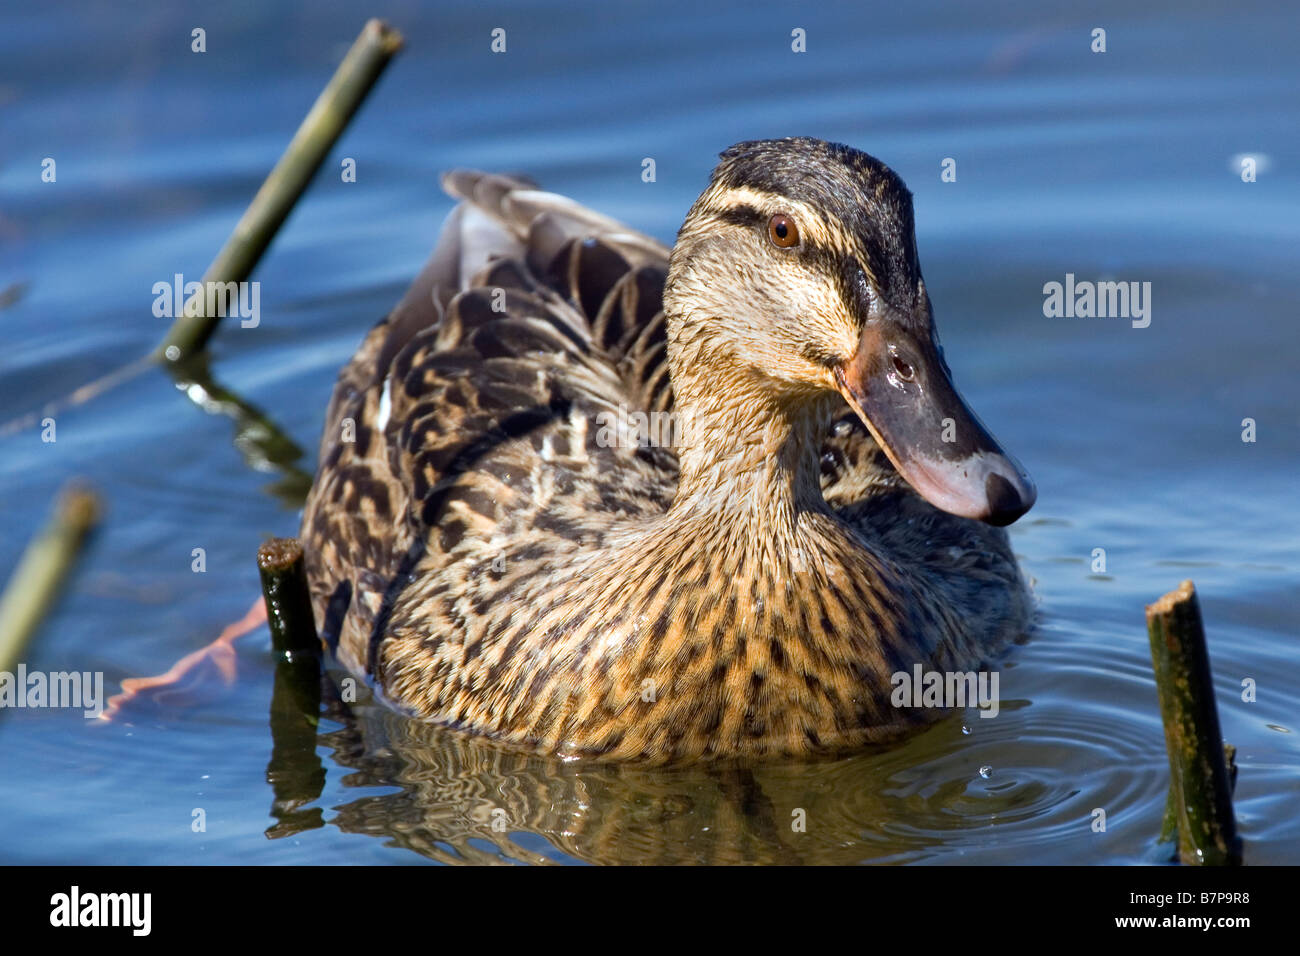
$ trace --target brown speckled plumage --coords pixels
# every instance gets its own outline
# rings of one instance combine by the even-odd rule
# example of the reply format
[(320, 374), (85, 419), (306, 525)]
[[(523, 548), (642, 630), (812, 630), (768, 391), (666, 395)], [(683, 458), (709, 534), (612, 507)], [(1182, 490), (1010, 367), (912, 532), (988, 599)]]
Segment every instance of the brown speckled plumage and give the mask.
[[(890, 674), (913, 667), (971, 670), (1028, 625), (1029, 603), (1003, 530), (935, 510), (904, 483), (843, 398), (809, 384), (806, 374), (741, 313), (710, 314), (709, 289), (725, 297), (722, 269), (750, 270), (753, 283), (776, 274), (744, 259), (744, 242), (719, 225), (729, 208), (773, 194), (779, 182), (755, 181), (734, 149), (683, 225), (664, 304), (670, 250), (612, 220), (521, 181), (473, 172), (452, 172), (443, 183), (460, 200), (430, 261), (398, 307), (370, 333), (342, 373), (327, 414), (319, 471), (301, 527), (318, 622), (342, 663), (373, 679), (387, 700), (415, 714), (532, 748), (657, 761), (833, 750), (895, 735), (924, 716), (889, 704)], [(817, 153), (815, 141), (787, 141), (805, 164), (840, 164), (819, 181), (860, 192), (867, 226), (830, 215), (802, 219), (830, 254), (857, 256), (875, 286), (923, 299), (911, 234), (911, 207), (883, 165)], [(636, 442), (636, 411), (681, 427), (672, 448)], [(838, 278), (808, 278), (812, 299), (842, 295)], [(762, 373), (736, 359), (752, 349)], [(727, 346), (729, 322), (746, 328)]]

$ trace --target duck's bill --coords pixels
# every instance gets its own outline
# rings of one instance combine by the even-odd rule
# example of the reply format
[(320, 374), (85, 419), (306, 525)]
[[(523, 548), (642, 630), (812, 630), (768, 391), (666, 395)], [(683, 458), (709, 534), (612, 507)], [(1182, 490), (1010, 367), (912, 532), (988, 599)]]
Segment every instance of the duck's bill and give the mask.
[(928, 335), (923, 342), (906, 333), (884, 333), (877, 324), (868, 324), (854, 357), (835, 371), (841, 394), (862, 420), (903, 478), (928, 502), (947, 512), (1001, 526), (1011, 524), (1031, 508), (1036, 499), (1035, 485), (1018, 462), (1004, 451), (957, 392), (945, 363)]

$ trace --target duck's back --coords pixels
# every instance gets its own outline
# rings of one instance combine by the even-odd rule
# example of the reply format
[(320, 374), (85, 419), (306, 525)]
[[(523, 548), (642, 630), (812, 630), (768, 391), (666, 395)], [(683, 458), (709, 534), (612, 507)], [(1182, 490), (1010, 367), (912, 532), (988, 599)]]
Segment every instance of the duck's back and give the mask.
[(676, 460), (670, 448), (637, 434), (641, 424), (671, 421), (672, 397), (666, 361), (662, 292), (669, 252), (661, 244), (562, 197), (537, 191), (520, 179), (458, 171), (443, 180), (448, 191), (462, 200), (445, 225), (435, 252), (397, 308), (373, 329), (341, 374), (327, 412), (318, 473), (306, 505), (302, 528), (317, 619), (340, 659), (355, 669), (369, 671), (373, 646), (383, 634), (386, 614), (417, 564), (434, 558), (451, 565), (484, 559), (497, 568), (526, 556), (559, 556), (600, 536), (611, 514), (661, 514), (676, 489)]

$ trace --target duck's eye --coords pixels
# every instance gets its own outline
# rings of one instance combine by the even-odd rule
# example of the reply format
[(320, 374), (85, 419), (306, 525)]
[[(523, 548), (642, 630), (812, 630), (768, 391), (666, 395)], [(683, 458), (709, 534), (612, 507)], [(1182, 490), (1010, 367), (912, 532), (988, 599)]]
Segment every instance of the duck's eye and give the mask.
[(778, 213), (771, 217), (768, 224), (768, 236), (772, 243), (781, 248), (789, 248), (795, 246), (799, 243), (799, 232), (793, 219), (785, 214)]
[(912, 381), (914, 376), (914, 369), (898, 355), (893, 355), (892, 360), (894, 368), (900, 379), (904, 381)]

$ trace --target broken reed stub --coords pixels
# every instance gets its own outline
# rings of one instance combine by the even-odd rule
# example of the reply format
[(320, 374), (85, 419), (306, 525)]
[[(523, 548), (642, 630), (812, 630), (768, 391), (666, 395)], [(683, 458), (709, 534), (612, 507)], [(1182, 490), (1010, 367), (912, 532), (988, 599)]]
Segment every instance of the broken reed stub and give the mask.
[(1172, 808), (1177, 827), (1179, 861), (1189, 865), (1233, 865), (1241, 863), (1242, 847), (1236, 828), (1232, 802), (1233, 781), (1222, 738), (1200, 608), (1191, 580), (1146, 607), (1147, 627), (1170, 766)]
[(282, 658), (292, 660), (309, 654), (319, 659), (321, 650), (315, 624), (306, 576), (302, 544), (295, 538), (273, 538), (263, 543), (258, 551), (257, 560), (273, 647)]
[(0, 671), (12, 671), (22, 657), (31, 639), (62, 594), (66, 581), (91, 534), (99, 523), (103, 509), (100, 497), (88, 484), (74, 479), (62, 489), (55, 502), (53, 513), (45, 525), (29, 543), (0, 596)]

